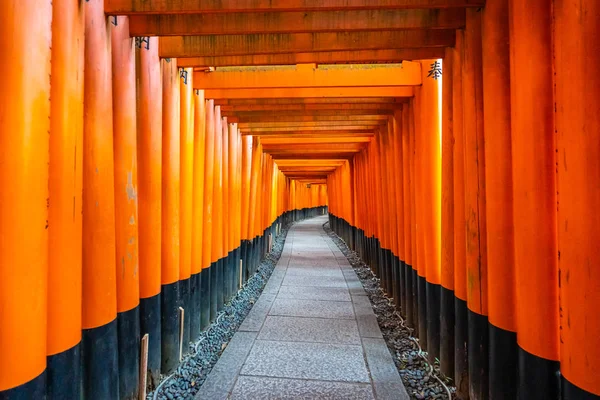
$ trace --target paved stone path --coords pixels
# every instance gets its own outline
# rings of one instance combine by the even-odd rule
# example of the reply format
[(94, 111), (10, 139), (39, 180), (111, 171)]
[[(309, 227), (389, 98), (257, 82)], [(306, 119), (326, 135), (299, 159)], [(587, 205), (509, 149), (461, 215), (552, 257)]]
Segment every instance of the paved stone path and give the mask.
[(380, 331), (368, 298), (359, 280), (345, 257), (322, 229), (327, 217), (318, 217), (298, 223), (289, 230), (282, 255), (262, 294), (233, 338), (201, 388), (196, 399), (357, 399), (409, 399)]

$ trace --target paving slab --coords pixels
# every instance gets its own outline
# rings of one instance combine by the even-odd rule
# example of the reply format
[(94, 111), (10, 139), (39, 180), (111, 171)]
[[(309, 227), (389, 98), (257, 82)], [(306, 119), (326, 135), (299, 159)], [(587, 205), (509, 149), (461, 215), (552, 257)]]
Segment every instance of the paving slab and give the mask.
[(338, 318), (343, 319), (355, 319), (353, 305), (349, 302), (310, 300), (282, 298), (277, 297), (272, 306), (269, 315), (304, 317)]
[(308, 379), (350, 382), (362, 382), (369, 383), (370, 379), (364, 357), (362, 345), (349, 345), (314, 343), (268, 341), (255, 341), (251, 351), (240, 373), (246, 375)]
[(314, 300), (335, 301), (351, 301), (351, 297), (348, 289), (344, 288), (318, 287), (307, 287), (285, 286), (281, 286), (278, 293), (278, 298), (283, 299), (283, 298), (294, 299)]
[(261, 340), (284, 341), (307, 342), (350, 344), (361, 345), (359, 331), (356, 321), (352, 320), (320, 318), (288, 317), (272, 316), (268, 316), (263, 324), (257, 339)]
[(263, 400), (315, 400), (319, 399), (324, 400), (375, 400), (371, 384), (367, 384), (323, 381), (259, 377), (247, 376), (240, 376), (235, 386), (230, 398), (237, 400), (255, 400), (259, 399)]

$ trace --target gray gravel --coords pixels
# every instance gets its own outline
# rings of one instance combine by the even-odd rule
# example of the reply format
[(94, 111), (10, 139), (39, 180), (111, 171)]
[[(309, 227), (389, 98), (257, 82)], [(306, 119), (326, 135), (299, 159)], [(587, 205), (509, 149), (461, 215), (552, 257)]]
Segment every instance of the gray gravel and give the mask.
[(419, 400), (428, 399), (441, 399), (445, 400), (449, 398), (447, 391), (434, 376), (443, 381), (448, 388), (454, 400), (456, 388), (451, 385), (451, 380), (441, 374), (438, 361), (433, 366), (433, 376), (430, 372), (432, 367), (420, 356), (427, 357), (427, 352), (419, 352), (418, 340), (411, 336), (412, 330), (406, 326), (397, 312), (391, 299), (387, 297), (380, 285), (380, 280), (373, 274), (371, 270), (355, 252), (349, 249), (343, 240), (330, 229), (329, 223), (325, 223), (323, 227), (326, 232), (346, 257), (354, 269), (368, 295), (377, 318), (380, 329), (386, 342), (410, 398)]
[(272, 250), (261, 263), (257, 271), (231, 301), (225, 305), (222, 311), (208, 329), (203, 331), (198, 341), (190, 344), (190, 354), (186, 356), (173, 375), (164, 377), (157, 390), (148, 394), (147, 399), (151, 400), (155, 398), (160, 400), (187, 399), (193, 399), (196, 394), (231, 339), (261, 294), (282, 253), (289, 226), (283, 227), (280, 234), (274, 241)]

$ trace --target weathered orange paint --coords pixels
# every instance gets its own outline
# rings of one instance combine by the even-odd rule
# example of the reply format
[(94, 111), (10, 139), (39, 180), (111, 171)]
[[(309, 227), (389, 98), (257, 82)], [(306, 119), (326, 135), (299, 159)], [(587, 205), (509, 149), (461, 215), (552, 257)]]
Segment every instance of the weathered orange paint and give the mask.
[(205, 228), (204, 213), (205, 191), (205, 154), (206, 132), (206, 115), (204, 91), (199, 90), (195, 90), (194, 97), (194, 127), (193, 182), (192, 235), (191, 273), (196, 274), (202, 271), (203, 265), (203, 254), (205, 243)]
[(600, 95), (600, 80), (597, 74), (590, 74), (589, 66), (600, 63), (600, 27), (598, 23), (600, 4), (592, 0), (579, 0), (574, 2), (556, 1), (554, 5), (554, 43), (556, 96), (557, 107), (555, 112), (559, 161), (557, 159), (559, 196), (558, 209), (558, 232), (560, 303), (561, 314), (560, 335), (560, 350), (561, 372), (569, 382), (596, 396), (600, 396), (600, 369), (593, 361), (600, 356), (600, 322), (597, 317), (600, 304), (600, 272), (598, 265), (600, 254), (597, 243), (600, 236), (600, 225), (597, 211), (600, 204), (600, 192), (596, 183), (600, 181), (600, 154), (597, 140), (600, 129), (600, 109), (598, 99)]
[(229, 179), (229, 172), (231, 168), (231, 164), (230, 153), (231, 147), (229, 143), (229, 124), (227, 118), (223, 118), (222, 131), (221, 130), (222, 150), (221, 156), (222, 162), (222, 188), (223, 232), (223, 250), (225, 256), (231, 250), (230, 246), (232, 225), (231, 226), (232, 218), (230, 205), (231, 189), (231, 183)]
[(214, 232), (214, 237), (212, 241), (212, 252), (211, 261), (215, 262), (224, 256), (224, 245), (223, 241), (224, 233), (224, 226), (223, 187), (223, 138), (222, 134), (223, 128), (223, 123), (228, 123), (222, 120), (219, 106), (214, 106), (214, 119), (215, 123), (214, 134), (214, 164), (213, 197), (213, 221), (212, 232)]
[(444, 53), (443, 48), (435, 47), (392, 49), (370, 50), (338, 51), (268, 54), (252, 54), (236, 56), (221, 56), (187, 57), (179, 59), (181, 66), (192, 67), (250, 66), (281, 65), (292, 65), (306, 63), (326, 64), (351, 62), (358, 63), (367, 63), (377, 61), (384, 62), (397, 62), (401, 60), (417, 60), (443, 57)]
[(162, 163), (162, 250), (161, 265), (162, 269), (161, 280), (163, 285), (174, 283), (180, 279), (180, 173), (180, 159), (181, 155), (180, 138), (180, 89), (179, 74), (175, 58), (169, 61), (161, 59), (163, 90), (163, 110)]
[(464, 10), (457, 8), (440, 10), (429, 9), (395, 10), (385, 10), (381, 9), (341, 11), (334, 13), (324, 11), (255, 13), (176, 14), (156, 15), (136, 15), (131, 17), (131, 36), (213, 35), (257, 34), (268, 33), (292, 33), (371, 30), (373, 26), (380, 30), (431, 29), (456, 29), (464, 27), (465, 19)]
[(205, 145), (204, 184), (204, 199), (203, 216), (204, 232), (205, 232), (203, 245), (202, 268), (209, 268), (213, 260), (213, 228), (214, 212), (213, 208), (214, 198), (214, 183), (215, 175), (214, 171), (215, 143), (215, 121), (214, 100), (207, 100), (205, 103), (205, 110), (206, 114), (205, 123), (206, 128), (205, 135)]
[(384, 67), (356, 66), (344, 68), (324, 69), (311, 64), (299, 65), (294, 69), (287, 68), (275, 69), (254, 69), (232, 70), (209, 72), (194, 72), (194, 79), (196, 87), (206, 89), (226, 89), (279, 88), (351, 87), (358, 86), (409, 86), (421, 84), (421, 74), (418, 62), (404, 61), (401, 67), (396, 66)]
[(212, 89), (206, 91), (206, 96), (213, 99), (256, 99), (279, 98), (331, 97), (341, 98), (346, 97), (354, 98), (357, 97), (375, 98), (386, 97), (412, 97), (414, 92), (413, 87), (399, 86), (384, 86), (382, 87), (361, 87), (357, 88), (353, 87), (331, 88), (274, 88), (252, 89)]
[(464, 143), (463, 114), (462, 70), (463, 56), (464, 51), (463, 44), (464, 33), (458, 30), (456, 38), (456, 47), (452, 50), (453, 56), (452, 76), (453, 86), (452, 94), (453, 112), (454, 156), (453, 162), (454, 200), (454, 292), (456, 297), (464, 301), (467, 301), (466, 274), (466, 231), (465, 208), (464, 167)]
[(449, 290), (454, 290), (454, 232), (455, 228), (454, 221), (454, 181), (453, 176), (454, 156), (453, 158), (454, 144), (453, 121), (453, 56), (454, 50), (447, 47), (445, 56), (442, 66), (443, 70), (442, 85), (442, 126), (441, 149), (441, 169), (442, 173), (441, 180), (441, 283), (443, 287)]
[(0, 32), (4, 39), (0, 41), (0, 51), (4, 60), (0, 65), (0, 84), (2, 91), (0, 98), (0, 142), (3, 150), (0, 159), (0, 184), (3, 189), (0, 198), (0, 230), (2, 237), (0, 244), (0, 302), (2, 309), (0, 316), (0, 392), (25, 383), (38, 376), (46, 368), (46, 339), (48, 244), (48, 185), (50, 94), (50, 77), (52, 3), (48, 2), (7, 0), (0, 3)]
[[(179, 279), (187, 279), (191, 276), (192, 253), (193, 198), (194, 182), (194, 101), (192, 68), (179, 70), (180, 104), (180, 225), (180, 262)], [(187, 72), (187, 78), (182, 74), (183, 71)]]
[(467, 305), (470, 310), (482, 315), (488, 315), (487, 276), (487, 261), (485, 171), (484, 129), (483, 122), (483, 84), (482, 61), (481, 24), (481, 14), (475, 10), (467, 10), (467, 27), (464, 33), (464, 56), (462, 68), (463, 77), (462, 86), (463, 90), (464, 146), (464, 162), (466, 242), (466, 267)]
[(510, 85), (507, 85), (507, 79), (510, 75), (509, 46), (508, 0), (494, 0), (489, 2), (482, 15), (483, 75), (483, 93), (485, 144), (485, 179), (488, 268), (488, 295), (489, 319), (492, 324), (507, 331), (516, 332), (515, 281), (513, 215), (512, 156), (510, 133)]
[(253, 237), (252, 232), (251, 211), (251, 181), (253, 161), (253, 136), (242, 136), (242, 182), (241, 217), (242, 223), (241, 227), (242, 231), (242, 239), (247, 240), (251, 240)]
[(138, 215), (138, 193), (136, 103), (136, 78), (134, 40), (129, 37), (128, 17), (117, 17), (117, 26), (111, 26), (112, 60), (113, 122), (115, 216), (117, 307), (117, 312), (123, 312), (133, 309), (139, 304)]
[(161, 289), (161, 243), (162, 225), (161, 221), (162, 205), (162, 98), (161, 65), (158, 55), (158, 38), (150, 38), (149, 48), (136, 49), (137, 87), (137, 149), (138, 171), (138, 203), (140, 298), (148, 298), (159, 294)]
[(510, 69), (512, 152), (513, 195), (517, 323), (517, 340), (520, 347), (530, 353), (548, 360), (559, 360), (559, 305), (558, 298), (556, 169), (553, 85), (549, 84), (553, 80), (552, 62), (531, 63), (531, 60), (552, 60), (552, 19), (550, 2), (546, 0), (509, 0), (511, 65)]
[(87, 329), (103, 326), (115, 319), (117, 308), (116, 277), (115, 211), (113, 133), (113, 124), (110, 23), (105, 17), (101, 0), (86, 3), (85, 19), (84, 110), (83, 164), (83, 245), (82, 328)]
[(438, 60), (423, 60), (421, 67), (423, 78), (423, 84), (420, 90), (420, 98), (419, 115), (415, 116), (420, 119), (417, 141), (421, 147), (421, 191), (422, 201), (419, 208), (422, 209), (422, 216), (424, 235), (424, 252), (427, 281), (436, 284), (441, 284), (441, 189), (442, 185), (441, 174), (442, 170), (441, 159), (441, 112), (439, 99), (440, 95), (440, 81), (427, 76), (430, 66)]
[(227, 56), (253, 54), (271, 54), (295, 52), (339, 51), (344, 50), (370, 50), (454, 46), (455, 31), (447, 29), (438, 30), (422, 30), (346, 32), (295, 33), (241, 35), (193, 36), (168, 36), (160, 38), (159, 55), (165, 57)]
[(49, 196), (50, 200), (48, 210), (48, 288), (47, 341), (47, 355), (55, 355), (76, 345), (81, 340), (82, 274), (82, 183), (83, 142), (84, 26), (84, 9), (74, 2), (53, 0), (52, 31), (53, 43), (52, 47), (51, 86), (50, 97), (52, 101), (50, 120)]
[(312, 10), (331, 11), (349, 9), (361, 9), (384, 8), (388, 9), (407, 8), (437, 8), (460, 7), (480, 7), (484, 5), (484, 0), (412, 0), (408, 2), (404, 0), (387, 0), (380, 4), (374, 4), (368, 0), (308, 0), (300, 3), (294, 0), (190, 0), (174, 3), (168, 0), (105, 0), (107, 13), (112, 14), (166, 13), (197, 13), (200, 8), (205, 13), (228, 12), (247, 12), (251, 10), (255, 12), (296, 11), (305, 11)]

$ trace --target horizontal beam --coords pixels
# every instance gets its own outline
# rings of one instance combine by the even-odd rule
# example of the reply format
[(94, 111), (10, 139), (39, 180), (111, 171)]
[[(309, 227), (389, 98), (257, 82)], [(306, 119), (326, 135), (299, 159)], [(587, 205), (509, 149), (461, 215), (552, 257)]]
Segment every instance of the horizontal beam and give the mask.
[(282, 160), (278, 162), (278, 166), (281, 167), (291, 166), (291, 167), (308, 165), (309, 166), (340, 166), (344, 164), (346, 160), (339, 159), (323, 160), (316, 160), (298, 159), (294, 160), (293, 158), (288, 160)]
[(294, 123), (301, 122), (333, 121), (387, 121), (389, 117), (388, 115), (343, 115), (345, 114), (334, 116), (309, 115), (301, 116), (289, 116), (285, 115), (279, 116), (270, 115), (249, 117), (243, 116), (231, 116), (222, 114), (223, 116), (227, 116), (230, 123), (249, 123), (282, 122)]
[(104, 7), (106, 13), (112, 15), (151, 14), (190, 13), (255, 12), (296, 11), (331, 11), (361, 9), (381, 9), (445, 8), (454, 7), (481, 7), (485, 5), (485, 0), (351, 0), (219, 0), (105, 0)]
[(325, 143), (323, 144), (331, 143), (367, 143), (371, 141), (371, 137), (363, 136), (359, 136), (349, 137), (343, 136), (345, 137), (329, 137), (307, 138), (296, 138), (291, 142), (286, 138), (265, 138), (260, 142), (264, 145), (273, 145), (277, 144), (279, 145), (294, 146), (298, 144), (306, 144)]
[(339, 98), (335, 97), (328, 97), (324, 98), (314, 97), (300, 98), (294, 97), (284, 98), (278, 97), (280, 98), (243, 98), (221, 99), (215, 99), (215, 105), (241, 106), (258, 105), (268, 105), (295, 104), (306, 105), (337, 104), (341, 103), (348, 104), (389, 104), (402, 103), (406, 100), (403, 98), (377, 97), (343, 97)]
[[(250, 118), (263, 117), (267, 118), (271, 117), (275, 118), (292, 117), (320, 117), (335, 116), (339, 117), (348, 116), (371, 115), (389, 115), (399, 108), (399, 105), (393, 107), (383, 108), (381, 104), (371, 108), (359, 108), (354, 104), (350, 104), (352, 107), (345, 108), (343, 104), (332, 105), (340, 107), (318, 108), (320, 109), (298, 109), (294, 110), (284, 109), (268, 109), (260, 111), (253, 110), (251, 111), (231, 111), (231, 106), (221, 106), (221, 115), (226, 116), (234, 116), (240, 118)], [(276, 106), (266, 106), (269, 107), (278, 107)], [(329, 106), (327, 103), (323, 106)]]
[(368, 86), (372, 87), (385, 86), (415, 86), (421, 84), (421, 63), (407, 61), (398, 66), (379, 66), (363, 65), (352, 67), (329, 69), (316, 68), (313, 64), (298, 65), (295, 69), (265, 70), (249, 68), (241, 71), (211, 72), (195, 72), (193, 80), (194, 87), (200, 89), (240, 89), (263, 88), (306, 88), (329, 87), (357, 87)]
[(378, 120), (360, 120), (358, 121), (311, 121), (303, 122), (305, 121), (293, 122), (268, 122), (246, 123), (239, 123), (237, 128), (243, 131), (248, 131), (249, 129), (264, 128), (269, 128), (269, 130), (278, 130), (291, 128), (312, 129), (310, 128), (321, 127), (330, 129), (340, 128), (347, 129), (347, 127), (359, 129), (360, 128), (367, 129), (363, 127), (375, 127), (386, 123)]
[(241, 135), (248, 135), (264, 137), (273, 137), (284, 136), (289, 138), (306, 136), (307, 137), (314, 137), (324, 135), (332, 136), (335, 135), (341, 136), (356, 135), (374, 135), (375, 129), (356, 129), (348, 130), (344, 129), (336, 130), (325, 130), (321, 129), (317, 130), (311, 128), (311, 130), (291, 130), (286, 131), (276, 130), (261, 131), (247, 132), (241, 131)]
[(280, 160), (295, 159), (302, 157), (308, 160), (315, 160), (330, 159), (334, 158), (338, 159), (351, 160), (354, 156), (356, 152), (331, 152), (327, 153), (323, 153), (309, 154), (305, 153), (293, 154), (280, 154), (272, 155), (276, 163), (282, 161)]
[(289, 88), (267, 89), (210, 89), (205, 91), (205, 99), (231, 99), (288, 98), (292, 97), (299, 98), (311, 98), (334, 97), (338, 98), (349, 97), (391, 97), (395, 98), (408, 97), (412, 97), (414, 92), (412, 87), (362, 87), (308, 88)]
[(371, 50), (454, 46), (455, 40), (455, 30), (440, 29), (436, 30), (369, 31), (353, 32), (273, 34), (201, 36), (172, 36), (159, 38), (159, 57), (173, 58), (186, 57), (243, 55), (254, 54), (271, 54), (295, 52), (337, 51), (350, 50)]
[(449, 9), (408, 9), (384, 10), (380, 9), (370, 10), (295, 12), (249, 13), (193, 14), (132, 15), (129, 19), (130, 36), (169, 36), (202, 35), (231, 35), (277, 33), (292, 33), (379, 30), (428, 29), (456, 29), (463, 28), (465, 24), (465, 10), (458, 8)]
[(227, 56), (213, 56), (178, 58), (178, 66), (183, 67), (209, 67), (242, 66), (285, 65), (293, 65), (305, 63), (327, 64), (340, 63), (361, 63), (384, 62), (400, 62), (406, 60), (435, 59), (445, 57), (444, 49), (436, 47), (426, 47), (424, 48), (370, 50), (342, 51), (295, 53), (268, 54)]
[(244, 134), (251, 134), (255, 136), (263, 136), (269, 132), (278, 132), (276, 133), (289, 132), (294, 133), (312, 131), (331, 131), (338, 127), (342, 130), (347, 131), (374, 131), (375, 129), (379, 129), (380, 125), (347, 125), (343, 126), (335, 125), (326, 125), (324, 126), (289, 126), (279, 127), (253, 128), (255, 127), (250, 128), (244, 127), (239, 130)]
[(225, 105), (220, 105), (222, 115), (235, 115), (241, 117), (247, 117), (263, 115), (265, 113), (273, 113), (279, 116), (284, 115), (334, 115), (347, 114), (358, 115), (370, 113), (375, 114), (383, 113), (388, 114), (402, 107), (401, 103), (350, 104), (336, 103), (332, 104), (291, 104), (269, 105), (237, 105), (233, 106)]

